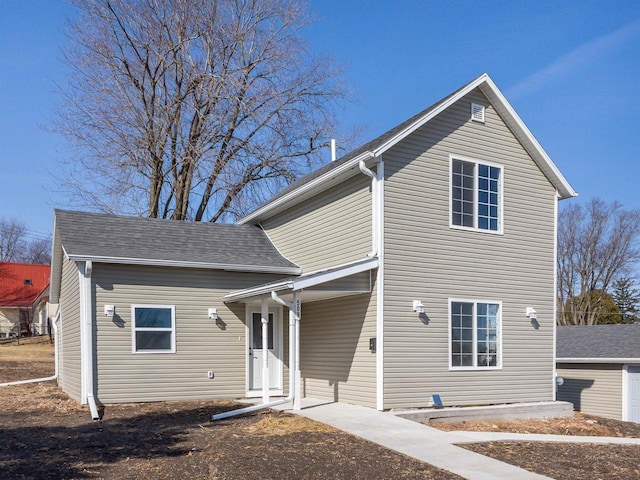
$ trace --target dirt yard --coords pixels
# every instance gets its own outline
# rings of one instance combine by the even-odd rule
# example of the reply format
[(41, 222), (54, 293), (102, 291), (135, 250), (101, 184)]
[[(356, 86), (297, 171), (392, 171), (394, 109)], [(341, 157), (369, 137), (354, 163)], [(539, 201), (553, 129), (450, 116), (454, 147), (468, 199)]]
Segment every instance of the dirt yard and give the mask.
[[(534, 472), (560, 480), (621, 480), (640, 479), (640, 466), (638, 462), (640, 455), (640, 446), (569, 444), (526, 442), (491, 442), (460, 445), (470, 450), (489, 456)], [(573, 418), (563, 418), (543, 420), (488, 421), (449, 423), (429, 423), (428, 425), (447, 431), (459, 430), (551, 434), (587, 436), (640, 437), (640, 425), (636, 424), (576, 413)]]
[[(93, 422), (87, 409), (68, 399), (52, 381), (44, 383), (0, 388), (0, 478), (5, 479), (171, 479), (175, 478), (232, 480), (258, 477), (270, 479), (460, 479), (460, 477), (320, 424), (292, 415), (269, 412), (211, 423), (210, 415), (235, 407), (232, 403), (210, 402), (175, 402), (107, 406), (102, 422)], [(559, 480), (619, 480), (640, 479), (640, 447), (627, 446), (520, 442), (493, 442), (463, 445), (468, 449)], [(574, 418), (537, 421), (439, 423), (428, 424), (444, 430), (477, 430), (584, 435), (640, 437), (640, 425), (577, 414)], [(0, 345), (0, 382), (53, 375), (53, 349), (46, 338), (21, 340), (21, 347), (13, 343)]]
[[(87, 409), (68, 399), (53, 382), (0, 388), (0, 479), (125, 479), (243, 479), (259, 477), (265, 479), (431, 479), (454, 480), (460, 477), (318, 423), (297, 416), (269, 412), (211, 423), (211, 415), (234, 407), (232, 403), (209, 402), (176, 402), (107, 406), (102, 422), (93, 422)], [(0, 345), (0, 383), (22, 379), (47, 376), (53, 373), (53, 348), (45, 342), (19, 346), (12, 344)]]

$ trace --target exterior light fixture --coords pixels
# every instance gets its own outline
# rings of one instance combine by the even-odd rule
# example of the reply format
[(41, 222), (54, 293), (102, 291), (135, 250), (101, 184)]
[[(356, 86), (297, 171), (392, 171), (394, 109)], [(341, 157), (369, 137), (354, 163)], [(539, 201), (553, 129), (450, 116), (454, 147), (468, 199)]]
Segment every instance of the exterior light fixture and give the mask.
[(217, 308), (209, 308), (208, 311), (208, 317), (213, 320), (217, 320), (218, 318)]
[(414, 300), (413, 303), (413, 311), (419, 313), (417, 314), (421, 314), (425, 313), (425, 308), (421, 301), (422, 300)]
[(108, 317), (113, 317), (115, 312), (115, 306), (113, 305), (104, 305), (104, 315)]
[(532, 321), (537, 320), (537, 314), (536, 310), (532, 307), (527, 307), (526, 310), (526, 316), (530, 318), (531, 320)]

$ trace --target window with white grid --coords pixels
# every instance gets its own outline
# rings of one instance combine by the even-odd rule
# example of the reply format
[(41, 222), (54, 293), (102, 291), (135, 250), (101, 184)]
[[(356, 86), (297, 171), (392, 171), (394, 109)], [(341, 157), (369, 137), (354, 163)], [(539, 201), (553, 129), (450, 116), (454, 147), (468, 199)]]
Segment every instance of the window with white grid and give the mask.
[(450, 300), (450, 367), (454, 369), (501, 368), (500, 347), (501, 303), (497, 302), (466, 300)]
[(502, 166), (451, 157), (451, 215), (450, 219), (452, 227), (493, 232), (502, 232), (502, 182), (503, 170)]

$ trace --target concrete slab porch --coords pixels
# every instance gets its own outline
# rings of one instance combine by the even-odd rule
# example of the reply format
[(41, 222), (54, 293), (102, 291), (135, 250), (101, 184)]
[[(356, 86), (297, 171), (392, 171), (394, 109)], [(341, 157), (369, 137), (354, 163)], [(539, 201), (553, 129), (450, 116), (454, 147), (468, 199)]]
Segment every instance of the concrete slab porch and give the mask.
[(390, 412), (397, 416), (419, 422), (433, 421), (448, 422), (487, 420), (525, 419), (540, 418), (550, 418), (569, 417), (573, 416), (573, 405), (568, 402), (554, 401), (556, 402), (537, 402), (471, 407), (447, 407), (438, 409), (432, 408), (422, 409), (400, 410)]

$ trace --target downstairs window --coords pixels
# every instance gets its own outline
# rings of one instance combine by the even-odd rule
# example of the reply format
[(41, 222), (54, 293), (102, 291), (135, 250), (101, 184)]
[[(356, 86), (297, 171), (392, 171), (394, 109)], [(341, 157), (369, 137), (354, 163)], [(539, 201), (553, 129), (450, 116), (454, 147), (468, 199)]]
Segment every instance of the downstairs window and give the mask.
[(500, 334), (501, 322), (501, 302), (450, 300), (450, 369), (501, 368)]
[(175, 307), (162, 305), (132, 305), (132, 347), (133, 353), (175, 353)]

